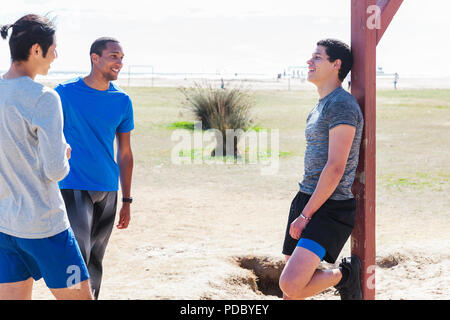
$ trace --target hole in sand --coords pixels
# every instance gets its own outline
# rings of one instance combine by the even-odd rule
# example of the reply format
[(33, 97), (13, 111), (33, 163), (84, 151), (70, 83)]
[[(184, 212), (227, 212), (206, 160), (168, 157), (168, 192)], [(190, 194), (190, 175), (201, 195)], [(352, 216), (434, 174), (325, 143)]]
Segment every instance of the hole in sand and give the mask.
[(405, 261), (406, 259), (405, 257), (400, 254), (389, 254), (388, 256), (382, 257), (377, 260), (377, 265), (382, 268), (391, 268), (398, 265), (400, 263)]
[[(265, 295), (273, 295), (281, 298), (283, 295), (281, 290), (279, 287), (279, 279), (286, 262), (280, 260), (276, 260), (266, 257), (244, 256), (246, 257), (236, 257), (235, 260), (241, 268), (243, 268), (252, 271), (256, 278), (255, 280), (251, 281), (241, 281), (250, 286), (253, 291), (258, 291)], [(256, 287), (252, 284), (256, 281)]]

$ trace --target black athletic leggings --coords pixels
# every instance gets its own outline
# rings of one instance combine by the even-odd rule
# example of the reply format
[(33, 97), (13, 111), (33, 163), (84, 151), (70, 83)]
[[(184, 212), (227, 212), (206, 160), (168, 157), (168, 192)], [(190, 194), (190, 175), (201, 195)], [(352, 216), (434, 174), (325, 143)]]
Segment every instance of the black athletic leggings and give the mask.
[(101, 284), (102, 274), (102, 262), (107, 245), (111, 234), (115, 219), (117, 204), (117, 191), (109, 192), (62, 189), (61, 193), (64, 199), (69, 220), (89, 272), (91, 285), (95, 299), (98, 299)]

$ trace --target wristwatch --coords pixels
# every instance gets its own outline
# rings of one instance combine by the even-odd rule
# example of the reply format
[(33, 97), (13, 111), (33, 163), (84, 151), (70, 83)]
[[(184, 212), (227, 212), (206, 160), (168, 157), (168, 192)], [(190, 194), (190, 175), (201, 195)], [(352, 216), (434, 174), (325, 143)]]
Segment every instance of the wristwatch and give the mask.
[(122, 200), (122, 202), (132, 203), (133, 199), (132, 197), (126, 198), (128, 197), (123, 197)]

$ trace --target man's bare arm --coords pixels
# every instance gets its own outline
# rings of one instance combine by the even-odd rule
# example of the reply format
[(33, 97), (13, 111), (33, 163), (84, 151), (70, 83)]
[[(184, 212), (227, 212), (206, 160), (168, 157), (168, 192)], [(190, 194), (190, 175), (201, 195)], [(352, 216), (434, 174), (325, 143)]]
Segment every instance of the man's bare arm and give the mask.
[(339, 125), (329, 130), (329, 141), (328, 160), (320, 176), (317, 186), (308, 203), (303, 210), (303, 214), (308, 217), (311, 217), (333, 193), (338, 185), (344, 173), (347, 161), (356, 131), (356, 127), (349, 125)]
[[(131, 195), (132, 171), (133, 171), (133, 155), (131, 147), (131, 135), (130, 132), (116, 134), (117, 140), (117, 160), (119, 168), (120, 176), (120, 180), (122, 192), (122, 197), (129, 198)], [(122, 207), (120, 211), (120, 217), (119, 222), (117, 226), (119, 229), (123, 229), (127, 228), (130, 220), (130, 203), (123, 202)]]

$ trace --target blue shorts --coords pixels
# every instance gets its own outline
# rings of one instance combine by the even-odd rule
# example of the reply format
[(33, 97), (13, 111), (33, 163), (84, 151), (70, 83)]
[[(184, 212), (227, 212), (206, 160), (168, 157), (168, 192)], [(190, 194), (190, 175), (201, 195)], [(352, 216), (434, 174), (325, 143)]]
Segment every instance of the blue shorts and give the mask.
[(40, 239), (27, 239), (11, 236), (0, 232), (0, 283), (12, 283), (26, 280), (32, 277), (36, 281), (43, 277), (47, 287), (52, 289), (65, 288), (75, 285), (78, 283), (89, 279), (88, 271), (75, 238), (72, 229), (68, 229), (54, 236)]

